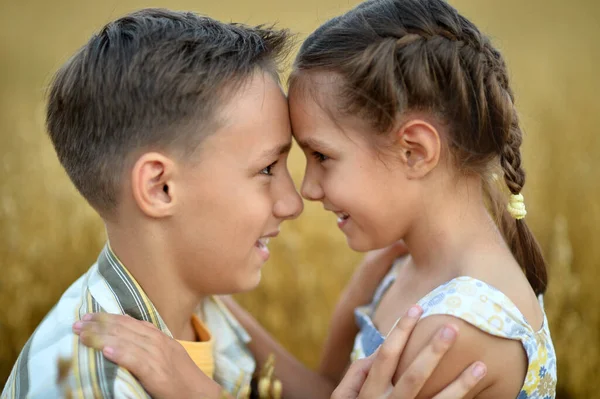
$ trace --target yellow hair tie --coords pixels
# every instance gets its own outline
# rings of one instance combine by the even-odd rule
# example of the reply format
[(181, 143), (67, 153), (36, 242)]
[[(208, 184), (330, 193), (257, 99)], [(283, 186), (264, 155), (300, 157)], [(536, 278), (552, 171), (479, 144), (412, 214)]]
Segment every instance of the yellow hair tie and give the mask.
[(507, 208), (509, 212), (514, 218), (518, 220), (522, 219), (526, 216), (527, 212), (526, 211), (524, 202), (524, 198), (522, 194), (511, 194)]

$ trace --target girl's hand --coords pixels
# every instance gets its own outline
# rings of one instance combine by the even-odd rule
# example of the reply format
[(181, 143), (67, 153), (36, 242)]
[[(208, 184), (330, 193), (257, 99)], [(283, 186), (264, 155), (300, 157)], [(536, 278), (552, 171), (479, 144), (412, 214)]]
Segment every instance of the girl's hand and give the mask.
[(131, 372), (140, 382), (146, 390), (153, 397), (162, 399), (177, 398), (221, 398), (222, 387), (207, 376), (196, 366), (183, 347), (175, 340), (163, 333), (150, 323), (134, 319), (130, 316), (101, 313), (85, 314), (82, 320), (73, 324), (73, 331), (79, 336), (82, 343), (87, 346), (101, 351), (106, 358)]
[[(370, 357), (356, 361), (351, 365), (341, 382), (333, 393), (330, 399), (368, 399), (372, 398), (393, 399), (415, 399), (427, 380), (456, 339), (456, 334), (449, 339), (444, 339), (441, 331), (432, 338), (429, 345), (420, 353), (403, 375), (395, 376), (399, 361), (407, 341), (420, 316), (421, 312), (418, 307), (413, 307), (418, 311), (411, 315), (407, 312), (388, 336), (380, 348)], [(458, 378), (436, 395), (433, 399), (456, 399), (465, 397), (485, 375), (486, 371), (485, 365), (480, 362), (475, 362), (464, 371)], [(396, 385), (392, 384), (392, 380), (397, 380)], [(455, 326), (445, 326), (455, 330)]]

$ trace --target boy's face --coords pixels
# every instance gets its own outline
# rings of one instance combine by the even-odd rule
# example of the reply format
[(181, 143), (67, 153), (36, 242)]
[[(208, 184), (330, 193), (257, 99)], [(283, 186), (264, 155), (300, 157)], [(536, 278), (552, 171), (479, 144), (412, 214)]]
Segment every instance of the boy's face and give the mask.
[(223, 294), (253, 289), (260, 280), (262, 264), (269, 258), (268, 239), (277, 235), (281, 221), (294, 218), (302, 212), (303, 205), (287, 169), (286, 163), (292, 140), (287, 101), (280, 87), (268, 73), (258, 72), (237, 92), (232, 94), (228, 104), (222, 110), (223, 125), (203, 141), (197, 152), (194, 164), (183, 171), (178, 191), (178, 211), (173, 218), (174, 228), (170, 239), (182, 279), (195, 291), (204, 294)]

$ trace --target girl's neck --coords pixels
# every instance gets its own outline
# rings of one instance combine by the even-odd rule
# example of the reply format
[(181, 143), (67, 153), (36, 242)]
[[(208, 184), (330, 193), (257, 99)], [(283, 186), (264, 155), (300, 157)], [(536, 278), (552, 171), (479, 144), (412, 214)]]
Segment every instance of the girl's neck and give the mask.
[(500, 232), (486, 208), (480, 180), (475, 178), (463, 178), (459, 181), (448, 185), (448, 190), (439, 190), (432, 195), (428, 194), (424, 198), (422, 217), (416, 221), (405, 237), (405, 241), (410, 251), (415, 266), (423, 272), (443, 275), (447, 277), (455, 277), (465, 273), (472, 262), (474, 256), (486, 252), (503, 251), (506, 246)]

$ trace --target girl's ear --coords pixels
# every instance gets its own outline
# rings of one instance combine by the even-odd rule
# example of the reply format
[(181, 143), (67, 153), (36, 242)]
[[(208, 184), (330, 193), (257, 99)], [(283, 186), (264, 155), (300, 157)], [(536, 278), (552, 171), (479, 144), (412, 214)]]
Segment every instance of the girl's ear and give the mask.
[(420, 119), (412, 119), (401, 126), (397, 132), (397, 141), (400, 151), (401, 161), (405, 164), (407, 172), (408, 179), (416, 179), (424, 177), (438, 165), (441, 152), (441, 142), (439, 133), (435, 127), (428, 123)]

